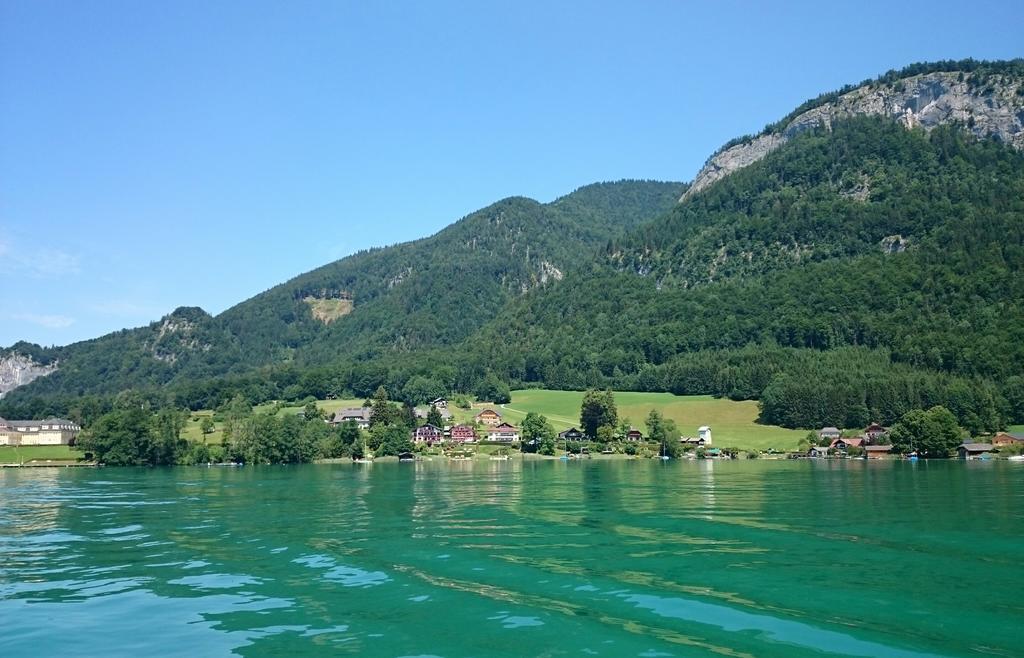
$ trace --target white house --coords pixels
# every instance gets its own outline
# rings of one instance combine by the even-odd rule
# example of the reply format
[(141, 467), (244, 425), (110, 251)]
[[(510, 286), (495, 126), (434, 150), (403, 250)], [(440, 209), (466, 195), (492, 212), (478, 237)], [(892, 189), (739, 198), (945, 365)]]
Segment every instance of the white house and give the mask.
[(712, 441), (711, 428), (708, 426), (702, 426), (698, 428), (698, 439), (703, 439), (704, 443), (703, 445), (708, 446), (712, 445)]
[(488, 427), (485, 430), (488, 441), (497, 442), (509, 443), (520, 440), (519, 429), (508, 423), (502, 423), (496, 426)]
[(81, 428), (69, 420), (58, 418), (53, 418), (37, 421), (10, 421), (0, 418), (0, 445), (26, 446), (37, 445), (71, 445)]

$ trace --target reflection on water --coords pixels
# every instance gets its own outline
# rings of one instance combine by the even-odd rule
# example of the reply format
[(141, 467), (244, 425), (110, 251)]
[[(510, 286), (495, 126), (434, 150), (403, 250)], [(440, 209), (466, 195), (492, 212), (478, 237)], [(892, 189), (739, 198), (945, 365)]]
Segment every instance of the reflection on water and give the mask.
[(20, 469), (0, 472), (0, 656), (375, 654), (381, 655), (821, 656), (888, 656), (1019, 655), (1024, 517), (1024, 469), (1011, 464), (789, 463), (619, 461), (607, 462), (502, 461), (449, 463), (437, 462), (232, 469)]

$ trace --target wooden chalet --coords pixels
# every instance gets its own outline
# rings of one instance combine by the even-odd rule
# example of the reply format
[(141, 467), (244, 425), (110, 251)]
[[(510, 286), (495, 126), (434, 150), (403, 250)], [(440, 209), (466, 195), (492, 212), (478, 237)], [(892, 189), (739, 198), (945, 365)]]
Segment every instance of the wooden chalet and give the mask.
[(1004, 446), (1024, 444), (1024, 434), (1003, 432), (999, 432), (993, 437), (992, 442), (993, 446)]
[(865, 454), (868, 459), (882, 459), (887, 457), (891, 454), (892, 446), (890, 445), (867, 445), (865, 448)]
[(864, 447), (865, 439), (861, 437), (850, 437), (848, 438), (839, 438), (835, 439), (830, 443), (829, 448), (839, 452), (846, 453), (849, 447)]
[(569, 429), (562, 432), (558, 433), (558, 437), (559, 441), (582, 441), (586, 440), (586, 437), (582, 431), (575, 427)]
[(871, 423), (865, 430), (863, 435), (867, 443), (871, 444), (876, 442), (887, 435), (889, 430), (885, 427), (878, 423)]
[(483, 410), (475, 416), (476, 422), (485, 425), (496, 426), (502, 423), (502, 418), (501, 414), (489, 408)]

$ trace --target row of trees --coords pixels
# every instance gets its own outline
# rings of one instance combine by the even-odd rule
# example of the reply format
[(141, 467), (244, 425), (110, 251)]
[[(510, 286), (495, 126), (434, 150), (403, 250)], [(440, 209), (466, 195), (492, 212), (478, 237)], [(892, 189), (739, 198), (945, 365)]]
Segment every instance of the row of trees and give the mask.
[(354, 422), (332, 428), (315, 414), (279, 416), (275, 413), (255, 413), (244, 397), (236, 397), (221, 410), (223, 421), (223, 439), (220, 445), (209, 445), (205, 439), (211, 429), (208, 417), (202, 422), (203, 441), (188, 442), (182, 435), (189, 417), (189, 412), (168, 407), (154, 408), (140, 395), (124, 395), (119, 398), (111, 410), (99, 416), (78, 438), (77, 446), (103, 464), (125, 466), (150, 466), (205, 463), (226, 461), (242, 463), (304, 463), (319, 458), (337, 457), (353, 453), (362, 435)]

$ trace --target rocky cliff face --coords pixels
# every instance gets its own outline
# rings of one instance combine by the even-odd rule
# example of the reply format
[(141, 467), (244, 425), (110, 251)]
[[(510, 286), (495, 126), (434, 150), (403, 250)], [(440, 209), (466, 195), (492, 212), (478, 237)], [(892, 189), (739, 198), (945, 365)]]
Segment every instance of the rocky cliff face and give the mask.
[(890, 84), (868, 84), (796, 116), (779, 131), (764, 134), (725, 149), (711, 157), (681, 199), (686, 199), (735, 171), (758, 161), (802, 132), (819, 127), (830, 128), (833, 122), (853, 116), (868, 115), (889, 117), (909, 128), (920, 126), (929, 129), (936, 126), (955, 122), (979, 137), (993, 136), (1018, 149), (1024, 149), (1024, 81), (1008, 75), (992, 75), (981, 78), (977, 73), (935, 72), (902, 79)]
[(19, 386), (27, 384), (36, 379), (54, 372), (57, 368), (57, 364), (45, 365), (36, 363), (28, 357), (15, 353), (0, 356), (0, 397)]

